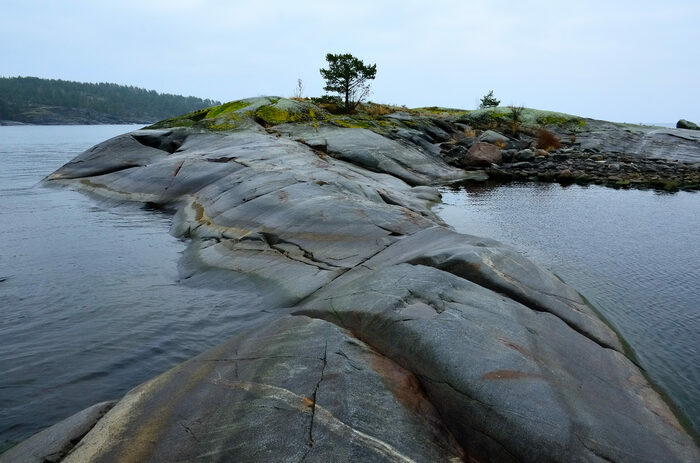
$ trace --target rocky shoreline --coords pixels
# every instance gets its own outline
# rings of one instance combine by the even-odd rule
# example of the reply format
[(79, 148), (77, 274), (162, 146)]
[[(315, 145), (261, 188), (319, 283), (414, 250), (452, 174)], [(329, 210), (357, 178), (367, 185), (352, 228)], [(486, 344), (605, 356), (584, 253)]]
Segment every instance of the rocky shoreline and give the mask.
[(697, 153), (697, 146), (700, 141), (700, 132), (688, 129), (674, 129), (617, 124), (554, 113), (531, 112), (529, 125), (520, 125), (495, 109), (466, 115), (455, 119), (468, 136), (453, 138), (441, 144), (441, 155), (446, 162), (465, 169), (483, 169), (491, 180), (503, 182), (514, 181), (531, 181), (604, 185), (613, 188), (635, 188), (654, 189), (672, 192), (681, 190), (696, 191), (700, 189), (700, 158)]
[(489, 167), (484, 170), (491, 179), (498, 181), (524, 181), (557, 182), (565, 185), (573, 183), (584, 185), (592, 184), (618, 188), (656, 189), (670, 192), (679, 191), (700, 191), (700, 163), (686, 163), (676, 160), (637, 158), (613, 153), (583, 153), (569, 148), (550, 152), (529, 149), (520, 151), (506, 150), (502, 152), (504, 161), (502, 165)]
[[(206, 285), (215, 273), (218, 284), (255, 284), (268, 308), (233, 338), (139, 386), (115, 403), (98, 404), (48, 429), (0, 455), (0, 462), (284, 461), (501, 462), (695, 462), (700, 456), (696, 443), (625, 350), (623, 341), (575, 290), (510, 247), (489, 239), (459, 234), (444, 224), (430, 209), (441, 199), (435, 185), (487, 178), (489, 169), (506, 169), (504, 158), (533, 165), (538, 155), (578, 169), (574, 152), (532, 151), (533, 160), (525, 161), (531, 140), (476, 128), (474, 114), (443, 111), (392, 112), (384, 115), (336, 115), (308, 102), (261, 96), (198, 111), (111, 139), (91, 148), (49, 176), (47, 181), (122, 201), (133, 201), (175, 210), (171, 233), (190, 242), (182, 263), (195, 284)], [(692, 139), (674, 154), (679, 158), (698, 155)], [(454, 167), (466, 161), (472, 171)]]

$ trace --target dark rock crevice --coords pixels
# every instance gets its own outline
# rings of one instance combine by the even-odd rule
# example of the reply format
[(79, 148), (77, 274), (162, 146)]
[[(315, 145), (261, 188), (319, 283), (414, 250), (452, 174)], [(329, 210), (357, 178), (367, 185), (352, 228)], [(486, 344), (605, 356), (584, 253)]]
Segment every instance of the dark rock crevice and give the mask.
[(90, 172), (89, 175), (78, 175), (80, 174), (74, 176), (69, 174), (65, 175), (55, 178), (49, 178), (49, 180), (69, 180), (87, 177), (96, 177), (100, 176), (119, 172), (123, 171), (142, 167), (142, 164), (122, 164), (122, 165), (106, 167), (103, 169), (95, 170)]
[(318, 392), (324, 377), (325, 372), (327, 365), (327, 360), (328, 344), (327, 341), (324, 348), (323, 356), (320, 360), (324, 363), (322, 365), (319, 379), (310, 398), (311, 404), (310, 420), (308, 432), (308, 445), (309, 447), (307, 451), (301, 459), (302, 463), (313, 449), (315, 441), (314, 436), (314, 423), (316, 411), (317, 397)]
[[(285, 239), (274, 233), (261, 231), (257, 233), (269, 247), (278, 251), (291, 259), (306, 263), (307, 260), (316, 263), (318, 268), (324, 270), (335, 270), (340, 269), (347, 270), (347, 267), (340, 266), (316, 258), (312, 252), (304, 248), (297, 243)], [(303, 260), (294, 257), (280, 245), (284, 245), (284, 244), (292, 246), (300, 251), (303, 256)]]
[(171, 154), (175, 153), (183, 144), (187, 138), (187, 133), (183, 131), (170, 131), (161, 134), (139, 133), (133, 134), (132, 136), (136, 141), (145, 146), (161, 150)]

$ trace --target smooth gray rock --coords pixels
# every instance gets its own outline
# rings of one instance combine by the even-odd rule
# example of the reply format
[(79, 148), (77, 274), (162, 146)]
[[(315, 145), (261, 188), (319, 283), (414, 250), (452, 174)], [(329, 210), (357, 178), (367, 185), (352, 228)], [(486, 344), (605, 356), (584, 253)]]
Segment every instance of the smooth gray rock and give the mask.
[(62, 461), (65, 456), (111, 408), (115, 405), (116, 401), (110, 401), (96, 404), (69, 417), (62, 421), (36, 434), (0, 455), (0, 463), (49, 463)]
[[(263, 325), (242, 327), (239, 336), (130, 392), (81, 442), (66, 461), (301, 461), (438, 461), (462, 458), (466, 461), (698, 461), (697, 447), (635, 365), (625, 355), (620, 340), (574, 290), (509, 247), (492, 240), (459, 234), (445, 227), (430, 209), (440, 195), (430, 184), (467, 178), (468, 173), (451, 167), (426, 147), (450, 134), (446, 126), (422, 119), (396, 139), (366, 129), (346, 129), (322, 122), (277, 123), (294, 104), (268, 97), (249, 100), (237, 113), (217, 115), (216, 122), (236, 121), (235, 130), (219, 133), (197, 129), (143, 130), (112, 139), (86, 152), (47, 178), (51, 182), (80, 188), (108, 197), (169, 205), (176, 210), (171, 233), (191, 240), (182, 262), (199, 285), (215, 274), (218, 285), (254, 280), (268, 306)], [(251, 117), (267, 107), (267, 120)], [(424, 138), (413, 132), (433, 126)]]
[(131, 391), (69, 454), (64, 462), (145, 462), (178, 461), (296, 462), (361, 461), (365, 462), (459, 461), (463, 455), (460, 447), (442, 426), (440, 417), (421, 389), (416, 377), (333, 324), (295, 315), (252, 327), (248, 332), (196, 357)]
[(402, 144), (366, 129), (356, 128), (322, 127), (314, 128), (308, 125), (302, 126), (298, 124), (289, 124), (277, 128), (283, 133), (293, 138), (303, 140), (307, 143), (316, 144), (325, 144), (330, 155), (373, 171), (385, 172), (399, 178), (412, 185), (458, 180), (464, 176), (462, 172), (442, 162), (440, 158), (434, 155), (428, 155), (412, 146)]
[(587, 119), (585, 127), (575, 132), (560, 131), (552, 130), (564, 140), (570, 137), (574, 136), (580, 150), (595, 150), (608, 153), (617, 153), (639, 158), (654, 158), (674, 160), (685, 162), (697, 162), (700, 158), (700, 132), (679, 129), (621, 124)]
[(553, 461), (581, 462), (586, 461), (692, 461), (696, 454), (691, 439), (677, 440), (680, 429), (668, 407), (654, 392), (634, 364), (618, 351), (602, 348), (587, 337), (574, 332), (556, 315), (531, 309), (484, 287), (440, 270), (413, 263), (358, 270), (352, 279), (348, 273), (334, 282), (333, 287), (320, 291), (304, 302), (297, 313), (323, 318), (350, 330), (359, 338), (389, 358), (416, 374), (432, 402), (464, 448), (479, 461), (509, 461), (530, 462)]
[(509, 138), (495, 131), (491, 130), (486, 130), (478, 137), (479, 141), (488, 143), (496, 145), (497, 144), (502, 144), (504, 147), (510, 140)]

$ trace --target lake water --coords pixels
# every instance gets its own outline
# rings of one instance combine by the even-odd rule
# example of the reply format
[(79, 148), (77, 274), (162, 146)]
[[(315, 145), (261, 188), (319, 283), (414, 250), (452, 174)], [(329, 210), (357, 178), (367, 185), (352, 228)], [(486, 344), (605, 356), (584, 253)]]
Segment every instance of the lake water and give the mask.
[(40, 185), (41, 179), (90, 146), (118, 134), (133, 130), (138, 126), (21, 126), (0, 128), (0, 350), (0, 448), (25, 437), (96, 402), (119, 398), (129, 389), (184, 360), (231, 337), (243, 322), (260, 316), (260, 301), (254, 288), (240, 284), (237, 291), (191, 287), (179, 282), (178, 261), (187, 244), (168, 235), (171, 216), (130, 204), (105, 204), (76, 191)]
[(460, 232), (493, 238), (514, 246), (537, 262), (548, 268), (574, 287), (596, 306), (629, 343), (639, 362), (653, 381), (664, 389), (673, 401), (687, 416), (696, 432), (700, 427), (700, 194), (687, 192), (670, 194), (636, 190), (616, 190), (595, 186), (584, 187), (529, 183), (503, 186), (474, 185), (459, 189), (443, 189), (443, 203), (437, 210), (442, 218)]
[[(191, 287), (181, 282), (177, 264), (187, 244), (168, 235), (171, 216), (132, 204), (106, 203), (71, 190), (42, 186), (41, 179), (92, 145), (137, 126), (0, 127), (0, 335), (0, 449), (97, 402), (118, 398), (131, 388), (178, 363), (232, 336), (237, 330), (260, 317), (264, 305), (255, 288), (240, 281), (235, 289)], [(440, 214), (460, 231), (492, 237), (513, 244), (563, 277), (598, 306), (630, 342), (643, 365), (700, 428), (700, 378), (698, 355), (699, 324), (700, 194), (659, 195), (652, 192), (532, 185), (445, 191)]]

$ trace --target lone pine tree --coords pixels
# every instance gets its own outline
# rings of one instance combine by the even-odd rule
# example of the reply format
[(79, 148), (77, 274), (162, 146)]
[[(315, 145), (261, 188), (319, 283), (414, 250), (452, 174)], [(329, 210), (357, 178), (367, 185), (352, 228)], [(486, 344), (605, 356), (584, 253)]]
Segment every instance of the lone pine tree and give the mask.
[(320, 72), (327, 83), (323, 90), (338, 93), (344, 97), (345, 111), (349, 113), (353, 112), (357, 106), (363, 99), (367, 97), (370, 91), (370, 86), (367, 81), (375, 79), (376, 73), (376, 64), (366, 65), (360, 60), (350, 54), (332, 54), (330, 53), (325, 56), (328, 63), (328, 69), (320, 69)]

